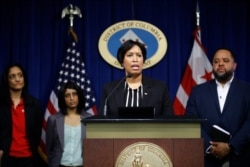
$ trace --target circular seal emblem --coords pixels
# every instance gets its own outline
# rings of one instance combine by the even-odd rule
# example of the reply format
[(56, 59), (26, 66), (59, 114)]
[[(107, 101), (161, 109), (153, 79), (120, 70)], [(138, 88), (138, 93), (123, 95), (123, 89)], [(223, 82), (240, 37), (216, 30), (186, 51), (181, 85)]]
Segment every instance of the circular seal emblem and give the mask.
[(147, 142), (139, 142), (128, 146), (120, 153), (116, 161), (115, 167), (171, 167), (173, 166), (171, 161), (169, 157), (165, 151), (159, 146), (155, 144)]
[(135, 20), (129, 20), (125, 21), (119, 22), (107, 28), (101, 35), (99, 39), (98, 46), (99, 51), (104, 60), (111, 65), (117, 68), (122, 69), (121, 65), (119, 63), (116, 58), (116, 54), (118, 49), (122, 43), (129, 39), (135, 40), (139, 41), (145, 45), (147, 50), (147, 58), (144, 64), (144, 69), (152, 66), (158, 63), (164, 56), (167, 50), (167, 40), (163, 32), (152, 24), (143, 21)]

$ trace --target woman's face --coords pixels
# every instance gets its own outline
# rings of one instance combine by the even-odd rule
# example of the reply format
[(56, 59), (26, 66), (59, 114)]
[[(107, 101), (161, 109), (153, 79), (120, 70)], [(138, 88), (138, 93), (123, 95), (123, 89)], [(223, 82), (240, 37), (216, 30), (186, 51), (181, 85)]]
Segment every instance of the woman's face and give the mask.
[(142, 73), (143, 66), (144, 62), (142, 52), (140, 48), (136, 45), (134, 45), (131, 49), (126, 52), (124, 58), (123, 62), (123, 66), (125, 69), (126, 73), (129, 73), (133, 75), (138, 75)]
[(73, 109), (77, 108), (79, 100), (78, 97), (77, 91), (74, 89), (67, 88), (64, 95), (65, 101), (67, 108), (72, 109)]
[(24, 78), (23, 73), (19, 67), (15, 66), (9, 69), (8, 78), (9, 85), (10, 89), (15, 91), (19, 91), (23, 89), (25, 83), (24, 82)]

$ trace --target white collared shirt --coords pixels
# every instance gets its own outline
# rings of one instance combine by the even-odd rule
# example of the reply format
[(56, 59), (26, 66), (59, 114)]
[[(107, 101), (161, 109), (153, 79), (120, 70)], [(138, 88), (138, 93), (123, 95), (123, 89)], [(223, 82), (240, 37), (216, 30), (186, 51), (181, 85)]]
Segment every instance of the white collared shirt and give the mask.
[(231, 81), (226, 82), (223, 87), (216, 79), (217, 88), (217, 92), (219, 101), (220, 109), (220, 110), (222, 114), (224, 106), (226, 99), (226, 98), (228, 94), (229, 89), (231, 85), (231, 83), (234, 77), (233, 77), (229, 80)]

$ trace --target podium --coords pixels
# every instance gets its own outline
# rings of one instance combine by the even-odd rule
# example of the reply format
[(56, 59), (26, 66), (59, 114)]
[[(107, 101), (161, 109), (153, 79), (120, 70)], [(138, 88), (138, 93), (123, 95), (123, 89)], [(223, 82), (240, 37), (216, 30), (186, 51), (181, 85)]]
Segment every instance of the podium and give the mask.
[[(129, 160), (129, 165), (124, 163), (127, 158), (132, 155), (128, 154), (122, 155), (125, 151), (123, 150), (130, 149), (128, 152), (133, 152), (132, 160), (134, 159), (134, 148), (141, 148), (150, 148), (153, 146), (157, 146), (153, 150), (157, 150), (153, 156), (157, 155), (158, 158), (163, 159), (159, 153), (161, 149), (166, 152), (167, 156), (171, 162), (170, 166), (179, 167), (191, 167), (195, 166), (202, 167), (204, 166), (204, 157), (203, 140), (201, 137), (200, 123), (206, 120), (180, 116), (173, 116), (157, 117), (153, 119), (128, 119), (113, 117), (93, 116), (81, 121), (86, 125), (86, 138), (84, 141), (84, 167), (133, 167), (131, 157)], [(151, 166), (157, 167), (158, 162), (154, 162), (154, 160), (150, 160)], [(142, 157), (145, 163), (151, 155), (147, 157), (143, 154)], [(122, 156), (123, 163), (117, 163)], [(159, 166), (163, 167), (165, 166), (161, 165)]]

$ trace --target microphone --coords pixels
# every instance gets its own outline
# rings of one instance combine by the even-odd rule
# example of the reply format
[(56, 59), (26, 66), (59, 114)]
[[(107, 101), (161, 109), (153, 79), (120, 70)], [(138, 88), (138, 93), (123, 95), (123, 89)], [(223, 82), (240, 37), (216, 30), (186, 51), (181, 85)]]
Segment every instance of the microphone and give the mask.
[(131, 78), (132, 76), (133, 75), (129, 73), (124, 77), (119, 81), (119, 82), (114, 88), (108, 95), (105, 100), (104, 107), (104, 116), (106, 116), (107, 112), (107, 102), (110, 97), (116, 90), (120, 85), (126, 78)]

